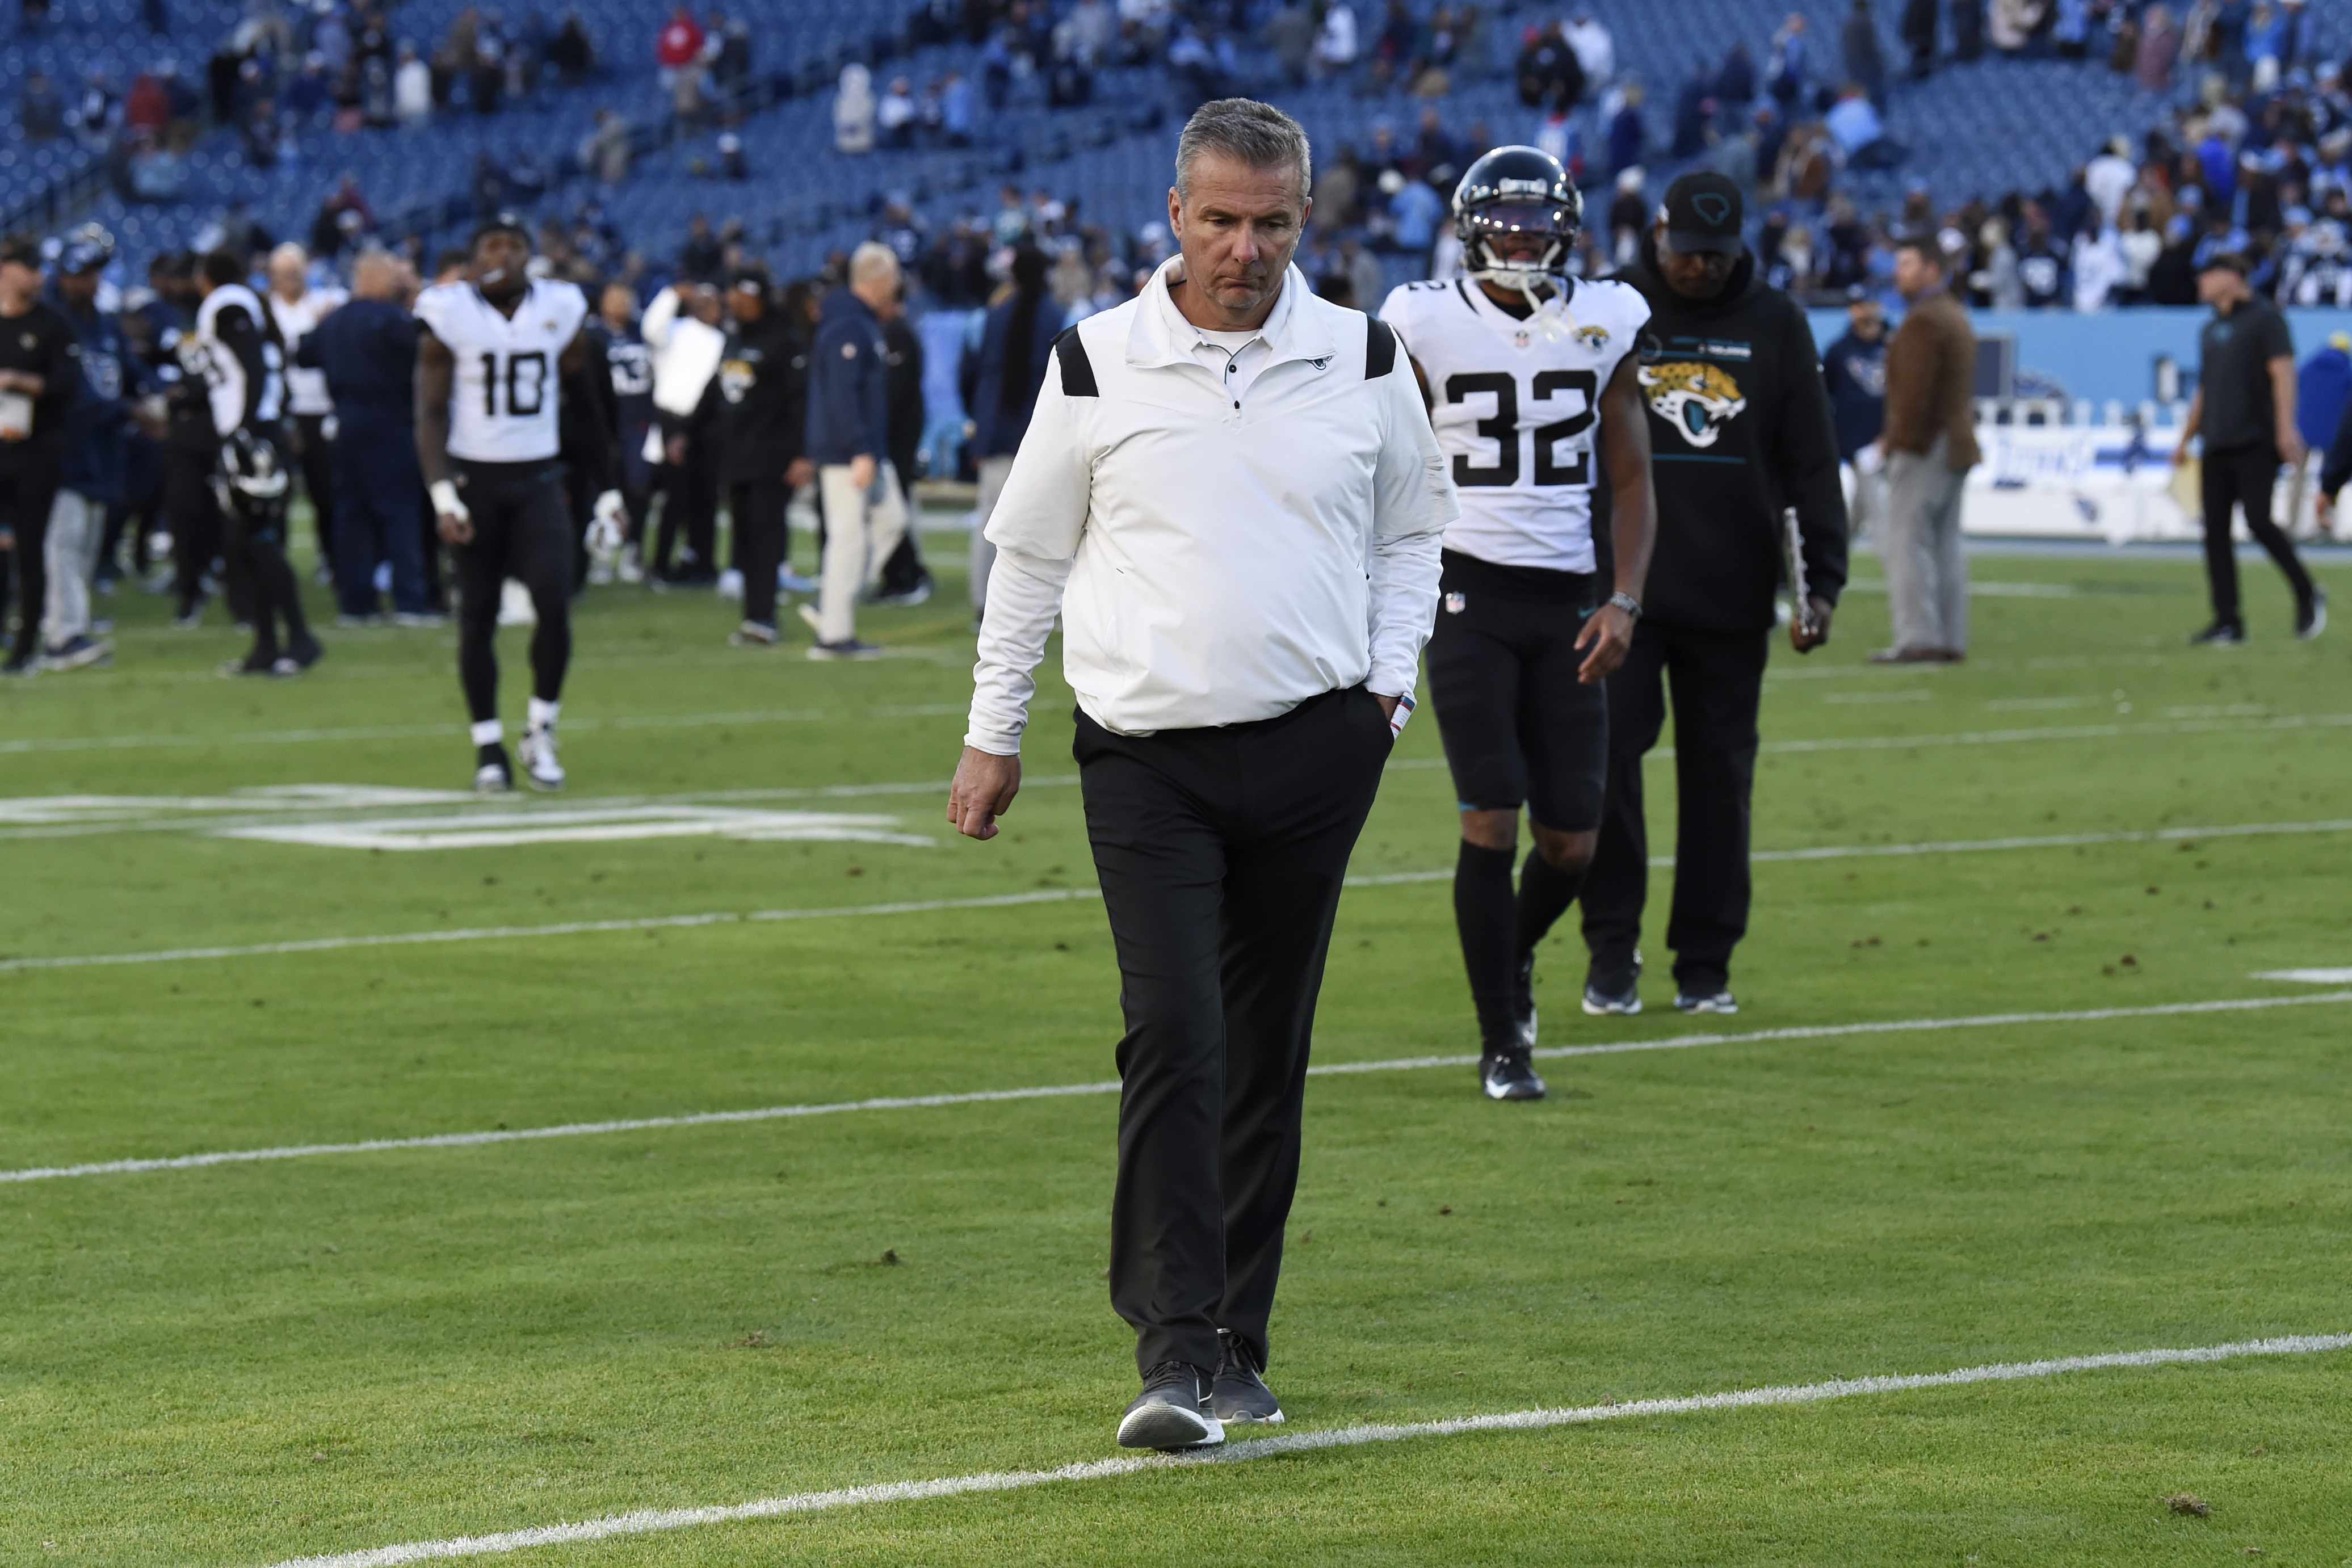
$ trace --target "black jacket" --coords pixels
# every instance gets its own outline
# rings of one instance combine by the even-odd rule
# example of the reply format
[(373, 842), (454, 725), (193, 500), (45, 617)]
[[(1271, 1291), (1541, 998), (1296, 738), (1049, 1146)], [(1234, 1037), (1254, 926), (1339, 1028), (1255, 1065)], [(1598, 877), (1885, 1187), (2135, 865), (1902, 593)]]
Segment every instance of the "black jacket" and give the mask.
[(786, 468), (805, 454), (808, 416), (809, 345), (786, 311), (772, 307), (758, 322), (738, 328), (729, 336), (713, 384), (717, 389), (726, 483), (739, 484), (765, 479), (781, 482)]
[(1642, 338), (1639, 375), (1650, 413), (1659, 531), (1643, 599), (1646, 615), (1660, 624), (1721, 632), (1755, 632), (1774, 624), (1774, 597), (1784, 579), (1784, 507), (1796, 507), (1811, 593), (1834, 604), (1846, 580), (1848, 521), (1823, 376), (1806, 317), (1793, 299), (1758, 278), (1753, 256), (1743, 256), (1719, 297), (1696, 302), (1672, 292), (1658, 273), (1651, 240), (1644, 238), (1641, 260), (1622, 277), (1642, 291), (1654, 311)]

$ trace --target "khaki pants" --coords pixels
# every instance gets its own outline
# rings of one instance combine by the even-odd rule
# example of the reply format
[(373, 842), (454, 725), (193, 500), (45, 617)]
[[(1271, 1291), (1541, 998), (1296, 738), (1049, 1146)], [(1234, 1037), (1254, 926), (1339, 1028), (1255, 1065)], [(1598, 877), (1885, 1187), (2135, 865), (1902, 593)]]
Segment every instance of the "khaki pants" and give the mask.
[(979, 460), (975, 522), (970, 548), (969, 569), (971, 601), (976, 615), (984, 612), (987, 585), (997, 549), (986, 538), (984, 531), (1009, 477), (1014, 458), (1010, 455), (984, 457)]
[(1887, 472), (1887, 508), (1878, 541), (1889, 588), (1895, 646), (1933, 648), (1965, 653), (1968, 643), (1968, 570), (1960, 526), (1964, 470), (1955, 471), (1946, 465), (1946, 440), (1940, 436), (1927, 454), (1890, 453)]
[(819, 601), (820, 640), (829, 644), (851, 641), (856, 635), (856, 610), (858, 598), (876, 580), (907, 531), (907, 505), (892, 465), (886, 459), (877, 461), (876, 485), (862, 492), (853, 484), (849, 465), (827, 465), (819, 469), (825, 529)]
[(43, 625), (46, 644), (52, 649), (90, 631), (92, 581), (106, 523), (108, 507), (68, 489), (58, 490), (52, 504), (47, 532), (43, 547), (47, 578)]

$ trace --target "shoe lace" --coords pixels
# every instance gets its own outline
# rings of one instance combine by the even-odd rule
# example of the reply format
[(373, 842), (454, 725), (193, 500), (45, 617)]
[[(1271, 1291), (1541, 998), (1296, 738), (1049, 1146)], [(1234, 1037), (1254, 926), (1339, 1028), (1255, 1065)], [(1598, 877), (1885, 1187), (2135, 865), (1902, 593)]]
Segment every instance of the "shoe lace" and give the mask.
[(1263, 1370), (1252, 1347), (1231, 1331), (1220, 1331), (1220, 1364), (1218, 1369), (1220, 1375), (1230, 1369), (1253, 1377), (1260, 1375)]
[(1189, 1380), (1196, 1388), (1202, 1380), (1200, 1369), (1189, 1364), (1179, 1361), (1167, 1361), (1154, 1364), (1146, 1370), (1143, 1380), (1146, 1389), (1163, 1384)]

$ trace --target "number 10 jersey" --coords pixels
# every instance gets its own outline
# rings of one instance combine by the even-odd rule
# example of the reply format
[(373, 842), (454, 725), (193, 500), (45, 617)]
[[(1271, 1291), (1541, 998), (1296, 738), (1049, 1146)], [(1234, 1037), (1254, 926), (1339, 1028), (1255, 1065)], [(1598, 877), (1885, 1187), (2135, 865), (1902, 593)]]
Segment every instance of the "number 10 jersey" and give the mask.
[(1462, 513), (1444, 536), (1444, 548), (1499, 565), (1583, 573), (1596, 570), (1591, 506), (1600, 392), (1635, 342), (1651, 312), (1641, 293), (1622, 283), (1577, 281), (1525, 321), (1499, 308), (1475, 282), (1461, 278), (1406, 284), (1391, 292), (1381, 312), (1427, 379), (1436, 436), (1450, 458)]
[(589, 311), (584, 295), (574, 284), (534, 278), (509, 318), (494, 308), (470, 281), (437, 284), (419, 295), (415, 313), (456, 358), (447, 449), (450, 456), (476, 463), (518, 463), (554, 459), (560, 453), (558, 400), (559, 360), (579, 331)]

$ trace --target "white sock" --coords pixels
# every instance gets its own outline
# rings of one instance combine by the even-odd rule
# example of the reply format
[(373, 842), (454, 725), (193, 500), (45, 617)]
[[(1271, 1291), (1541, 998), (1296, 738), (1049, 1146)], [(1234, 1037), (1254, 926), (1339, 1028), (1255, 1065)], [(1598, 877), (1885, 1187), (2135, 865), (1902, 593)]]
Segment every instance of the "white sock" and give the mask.
[(503, 740), (503, 727), (500, 719), (493, 718), (488, 720), (474, 722), (470, 727), (471, 738), (478, 747), (501, 744)]
[(533, 695), (528, 701), (528, 727), (533, 730), (552, 728), (556, 723), (560, 708), (560, 700), (550, 701)]

